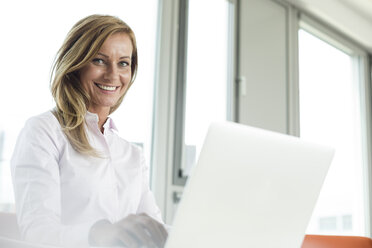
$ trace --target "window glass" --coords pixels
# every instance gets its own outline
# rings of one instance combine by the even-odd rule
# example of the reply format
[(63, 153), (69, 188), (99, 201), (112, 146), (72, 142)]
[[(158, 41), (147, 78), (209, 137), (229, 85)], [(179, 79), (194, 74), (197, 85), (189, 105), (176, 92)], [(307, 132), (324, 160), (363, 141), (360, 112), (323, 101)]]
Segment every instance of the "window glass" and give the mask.
[(300, 137), (333, 146), (337, 150), (324, 184), (307, 231), (309, 233), (347, 235), (365, 235), (365, 220), (364, 209), (361, 144), (360, 97), (358, 77), (354, 73), (354, 69), (357, 65), (353, 56), (342, 51), (301, 29), (299, 35), (300, 123)]
[(189, 0), (188, 35), (186, 89), (185, 128), (185, 141), (182, 160), (182, 164), (184, 175), (187, 176), (191, 168), (196, 162), (206, 133), (209, 126), (212, 121), (219, 121), (226, 120), (227, 116), (227, 107), (228, 101), (227, 97), (228, 47), (228, 1), (224, 0), (206, 0), (202, 1), (194, 0)]
[(122, 137), (132, 142), (138, 143), (143, 147), (149, 163), (152, 123), (152, 111), (156, 33), (158, 0), (112, 0), (102, 1), (94, 0), (74, 1), (70, 0), (60, 1), (40, 1), (15, 0), (15, 1), (0, 1), (0, 24), (3, 34), (0, 43), (2, 50), (2, 57), (0, 64), (2, 75), (0, 95), (0, 164), (0, 210), (13, 210), (14, 201), (9, 166), (9, 161), (18, 135), (26, 120), (32, 116), (45, 112), (54, 107), (54, 103), (49, 88), (50, 70), (56, 53), (71, 27), (80, 19), (91, 14), (106, 14), (118, 16), (122, 19), (134, 30), (137, 40), (139, 59), (138, 75), (135, 82), (126, 96), (121, 106), (112, 116)]

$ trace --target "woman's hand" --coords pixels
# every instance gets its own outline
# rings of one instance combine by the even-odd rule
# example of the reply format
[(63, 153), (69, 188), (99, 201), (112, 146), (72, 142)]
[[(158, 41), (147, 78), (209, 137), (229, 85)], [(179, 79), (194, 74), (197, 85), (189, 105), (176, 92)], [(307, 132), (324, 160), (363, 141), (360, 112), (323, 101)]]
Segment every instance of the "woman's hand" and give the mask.
[(162, 224), (145, 214), (140, 214), (138, 215), (130, 215), (116, 223), (112, 224), (106, 220), (102, 220), (95, 223), (90, 230), (89, 239), (91, 245), (98, 246), (123, 246), (129, 248), (163, 248), (167, 237), (167, 232)]

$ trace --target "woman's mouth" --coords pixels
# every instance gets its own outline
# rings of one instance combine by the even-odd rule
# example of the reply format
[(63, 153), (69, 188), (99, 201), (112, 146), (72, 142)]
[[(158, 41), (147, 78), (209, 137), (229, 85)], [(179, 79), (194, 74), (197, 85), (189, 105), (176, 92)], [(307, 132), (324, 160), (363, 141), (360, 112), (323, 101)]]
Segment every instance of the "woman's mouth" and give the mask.
[(97, 87), (103, 90), (108, 91), (114, 91), (119, 87), (117, 86), (109, 86), (103, 85), (96, 83), (94, 83)]

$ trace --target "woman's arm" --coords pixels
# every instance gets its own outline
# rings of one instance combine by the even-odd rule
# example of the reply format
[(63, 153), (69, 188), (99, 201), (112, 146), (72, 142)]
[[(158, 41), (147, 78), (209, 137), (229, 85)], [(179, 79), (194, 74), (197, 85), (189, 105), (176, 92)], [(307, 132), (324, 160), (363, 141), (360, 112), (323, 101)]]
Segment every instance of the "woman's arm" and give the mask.
[(158, 221), (158, 222), (163, 223), (161, 212), (158, 206), (157, 206), (155, 198), (153, 193), (150, 189), (149, 182), (150, 184), (150, 172), (149, 167), (146, 162), (142, 150), (141, 152), (141, 161), (142, 179), (142, 183), (141, 198), (139, 206), (137, 212), (137, 214), (145, 213)]
[(19, 136), (13, 155), (11, 162), (12, 175), (15, 195), (17, 217), (22, 236), (24, 240), (32, 242), (65, 246), (71, 246), (88, 247), (88, 236), (89, 228), (94, 223), (83, 223), (79, 225), (67, 226), (61, 224), (61, 202), (60, 183), (59, 164), (58, 166), (60, 144), (62, 138), (58, 132), (58, 128), (50, 119), (42, 117), (33, 117), (28, 121)]

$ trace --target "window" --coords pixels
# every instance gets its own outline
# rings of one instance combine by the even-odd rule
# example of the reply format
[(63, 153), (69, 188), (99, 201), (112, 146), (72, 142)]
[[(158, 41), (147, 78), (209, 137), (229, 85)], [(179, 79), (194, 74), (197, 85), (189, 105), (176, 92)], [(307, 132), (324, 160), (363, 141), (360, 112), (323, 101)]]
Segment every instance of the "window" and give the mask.
[(0, 64), (3, 73), (1, 82), (0, 101), (0, 114), (2, 118), (0, 124), (0, 211), (13, 210), (14, 201), (10, 173), (9, 162), (19, 132), (28, 118), (49, 110), (55, 106), (49, 90), (49, 81), (50, 71), (54, 57), (71, 27), (80, 19), (91, 14), (108, 14), (118, 16), (131, 26), (136, 35), (139, 55), (139, 66), (136, 80), (119, 109), (112, 115), (117, 125), (122, 137), (132, 142), (138, 143), (143, 146), (147, 161), (150, 161), (152, 121), (152, 111), (154, 72), (158, 0), (145, 0), (133, 1), (129, 0), (87, 1), (75, 1), (69, 0), (56, 2), (20, 0), (16, 1), (0, 1), (0, 8), (2, 12), (0, 19), (2, 31), (6, 35), (0, 41), (2, 49), (2, 57)]
[[(184, 184), (186, 178), (197, 159), (206, 133), (211, 122), (227, 120), (229, 114), (228, 107), (231, 100), (229, 96), (228, 75), (230, 65), (228, 56), (229, 40), (229, 2), (225, 0), (208, 0), (202, 1), (191, 0), (180, 2), (185, 5), (180, 9), (186, 9), (186, 18), (183, 19), (186, 32), (180, 37), (186, 41), (181, 48), (186, 56), (180, 56), (184, 77), (179, 79), (178, 86), (178, 96), (177, 101), (179, 113), (177, 117), (178, 123), (176, 127), (176, 147), (180, 147), (176, 150), (174, 183), (180, 185)], [(184, 137), (179, 137), (182, 132)], [(209, 10), (213, 7), (213, 11)], [(204, 14), (208, 11), (208, 15)]]
[(336, 149), (336, 153), (320, 195), (307, 231), (307, 233), (349, 235), (365, 235), (366, 220), (364, 207), (365, 203), (362, 172), (363, 168), (362, 139), (362, 114), (360, 105), (361, 101), (360, 82), (358, 72), (360, 68), (360, 56), (350, 48), (341, 46), (331, 42), (326, 42), (304, 29), (299, 30), (299, 69), (300, 125), (300, 136), (305, 139), (330, 145)]

